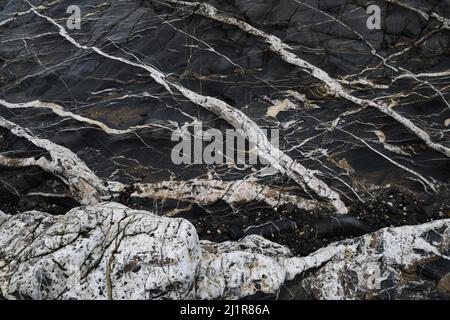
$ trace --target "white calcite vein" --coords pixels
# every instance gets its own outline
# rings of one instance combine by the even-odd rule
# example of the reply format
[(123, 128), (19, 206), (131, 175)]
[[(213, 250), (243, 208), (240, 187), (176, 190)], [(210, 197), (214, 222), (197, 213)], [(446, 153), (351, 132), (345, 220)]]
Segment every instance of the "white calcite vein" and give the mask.
[(112, 128), (104, 123), (95, 119), (88, 118), (66, 110), (61, 106), (57, 104), (49, 102), (45, 102), (37, 100), (29, 102), (23, 103), (13, 103), (0, 99), (0, 105), (10, 109), (24, 109), (29, 108), (42, 109), (46, 109), (50, 110), (57, 115), (61, 117), (66, 117), (71, 118), (80, 122), (96, 126), (108, 134), (113, 135), (120, 135), (132, 133), (141, 129), (152, 128), (156, 127), (161, 128), (165, 127), (154, 124), (147, 124), (135, 126), (130, 127), (126, 129), (120, 129)]
[(88, 46), (80, 44), (73, 38), (69, 35), (63, 26), (59, 24), (52, 18), (42, 14), (34, 7), (31, 4), (33, 13), (46, 20), (53, 25), (57, 27), (61, 36), (78, 48), (85, 50), (90, 50), (104, 57), (146, 70), (150, 74), (151, 78), (161, 85), (167, 90), (172, 93), (172, 88), (178, 90), (182, 95), (195, 104), (200, 106), (225, 120), (236, 129), (242, 130), (247, 138), (254, 143), (258, 153), (262, 157), (275, 169), (291, 178), (301, 186), (306, 185), (311, 189), (319, 196), (328, 200), (335, 208), (337, 213), (345, 214), (349, 211), (343, 202), (342, 202), (338, 193), (330, 188), (326, 183), (316, 177), (313, 172), (309, 170), (286, 154), (272, 145), (260, 127), (244, 113), (221, 100), (213, 97), (201, 95), (167, 79), (167, 75), (153, 67), (145, 64), (131, 61), (124, 58), (113, 56), (94, 46)]
[(302, 59), (292, 52), (293, 49), (279, 38), (256, 28), (247, 23), (236, 18), (221, 14), (216, 8), (209, 4), (197, 2), (190, 2), (174, 0), (163, 0), (166, 2), (190, 7), (194, 9), (196, 14), (199, 14), (214, 20), (235, 26), (245, 32), (261, 39), (270, 45), (269, 49), (280, 57), (283, 61), (301, 68), (309, 73), (314, 77), (327, 85), (327, 90), (330, 95), (339, 97), (361, 106), (369, 106), (377, 109), (383, 113), (394, 119), (408, 129), (426, 144), (430, 148), (447, 156), (450, 157), (450, 148), (433, 141), (427, 132), (416, 125), (410, 120), (394, 110), (391, 106), (377, 102), (356, 97), (343, 88), (340, 83), (326, 72), (318, 67)]
[[(358, 137), (352, 133), (343, 129), (339, 129), (344, 132), (363, 143), (365, 146), (382, 157), (387, 160), (394, 165), (403, 170), (418, 178), (418, 181), (425, 186), (431, 189), (432, 191), (437, 192), (437, 186), (432, 182), (419, 173), (403, 165), (379, 151), (374, 148), (363, 139)], [(383, 144), (386, 150), (399, 152), (400, 148), (387, 144)], [(378, 131), (379, 138), (383, 143), (382, 139), (382, 135)]]
[(0, 116), (0, 127), (7, 129), (15, 136), (26, 139), (38, 147), (47, 151), (51, 159), (49, 160), (43, 156), (38, 159), (30, 158), (18, 159), (0, 155), (0, 164), (11, 167), (20, 166), (27, 166), (36, 165), (62, 179), (69, 187), (74, 198), (82, 204), (93, 204), (97, 203), (106, 191), (106, 186), (102, 180), (89, 169), (81, 159), (70, 150), (64, 147), (54, 143), (47, 139), (40, 138), (18, 125)]
[[(164, 181), (156, 183), (136, 183), (131, 186), (134, 190), (130, 197), (166, 200), (171, 199), (192, 202), (201, 205), (211, 204), (222, 199), (230, 205), (261, 201), (274, 208), (290, 203), (300, 209), (311, 211), (324, 206), (321, 203), (286, 193), (285, 191), (262, 185), (252, 179), (240, 180), (231, 182), (216, 180), (191, 179), (186, 181)], [(35, 145), (47, 151), (50, 156), (51, 161), (44, 156), (38, 157), (14, 158), (0, 154), (0, 165), (10, 167), (22, 167), (37, 166), (61, 179), (69, 188), (73, 198), (82, 204), (91, 205), (96, 204), (103, 200), (107, 200), (131, 187), (119, 182), (103, 180), (90, 170), (84, 162), (74, 153), (70, 150), (54, 143), (49, 140), (37, 137), (27, 130), (5, 119), (0, 116), (0, 126), (9, 130), (15, 135), (26, 139)]]
[(404, 8), (415, 12), (421, 16), (426, 20), (435, 19), (441, 23), (442, 23), (442, 28), (444, 28), (450, 30), (450, 19), (442, 16), (435, 12), (428, 13), (423, 10), (419, 8), (414, 7), (403, 2), (398, 0), (385, 0), (385, 1), (399, 6)]
[(192, 179), (187, 181), (164, 181), (156, 183), (140, 183), (134, 185), (135, 190), (131, 195), (132, 197), (165, 199), (173, 199), (193, 202), (200, 205), (212, 204), (220, 199), (231, 205), (260, 201), (265, 203), (274, 208), (290, 203), (300, 209), (308, 211), (312, 211), (323, 206), (319, 202), (302, 198), (297, 196), (287, 194), (285, 191), (262, 185), (251, 179), (245, 180), (223, 181), (218, 180)]

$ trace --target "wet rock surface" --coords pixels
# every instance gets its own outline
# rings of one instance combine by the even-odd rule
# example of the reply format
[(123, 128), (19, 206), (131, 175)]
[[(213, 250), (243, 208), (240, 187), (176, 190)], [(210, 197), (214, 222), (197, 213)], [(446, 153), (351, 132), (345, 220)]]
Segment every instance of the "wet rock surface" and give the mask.
[[(67, 243), (63, 268), (37, 258), (28, 264), (10, 263), (0, 269), (4, 280), (12, 276), (3, 268), (14, 268), (23, 278), (13, 278), (20, 291), (0, 283), (4, 295), (10, 298), (133, 298), (173, 298), (243, 298), (258, 294), (275, 298), (281, 286), (298, 293), (277, 296), (287, 298), (447, 298), (448, 280), (446, 260), (434, 256), (426, 264), (421, 260), (414, 272), (404, 273), (405, 264), (379, 263), (383, 289), (371, 291), (362, 283), (354, 288), (349, 284), (362, 279), (361, 271), (378, 263), (368, 258), (367, 266), (361, 257), (385, 255), (365, 243), (382, 228), (411, 227), (450, 219), (450, 51), (450, 1), (376, 0), (369, 3), (380, 8), (380, 28), (368, 29), (368, 2), (356, 0), (342, 1), (240, 1), (122, 0), (118, 1), (84, 0), (78, 1), (0, 0), (0, 209), (12, 227), (0, 226), (0, 240), (19, 235), (21, 228), (40, 228), (52, 247)], [(83, 267), (102, 274), (113, 249), (89, 233), (77, 239), (57, 228), (66, 225), (77, 230), (77, 220), (110, 217), (117, 228), (123, 228), (121, 218), (116, 220), (115, 211), (128, 222), (128, 211), (146, 222), (136, 243), (126, 237), (132, 248), (142, 247), (153, 267), (149, 243), (161, 249), (163, 238), (153, 238), (150, 226), (179, 223), (199, 241), (175, 233), (168, 235), (184, 243), (181, 250), (197, 252), (189, 267), (172, 278), (163, 278), (145, 288), (120, 274), (119, 268), (130, 270), (124, 274), (149, 277), (152, 267), (137, 272), (137, 260), (113, 270), (122, 288), (108, 292), (104, 276), (101, 294), (92, 282), (96, 275), (85, 271), (84, 293), (64, 287), (65, 263), (77, 265), (69, 256), (77, 257), (90, 245), (109, 250), (97, 255), (99, 265), (89, 262)], [(242, 130), (247, 138), (245, 163), (239, 163), (238, 154), (212, 165), (204, 161), (176, 164), (173, 160), (174, 134), (193, 137), (200, 122), (204, 130), (213, 129), (225, 136), (229, 129)], [(340, 255), (319, 270), (297, 271), (301, 275), (292, 280), (280, 257), (305, 257), (340, 241), (347, 241), (351, 256)], [(59, 283), (42, 290), (35, 287), (40, 278), (32, 271), (44, 262), (46, 282)], [(103, 220), (89, 229), (116, 240), (121, 232), (108, 229)], [(70, 28), (68, 6), (80, 7), (80, 28)], [(51, 260), (59, 251), (37, 247), (24, 250), (31, 256), (41, 249)], [(0, 255), (3, 263), (17, 254), (16, 242)], [(262, 130), (279, 130), (278, 146)], [(252, 274), (248, 269), (254, 259), (260, 269), (272, 271)], [(247, 243), (264, 243), (268, 250), (261, 253)], [(267, 162), (249, 163), (250, 156), (258, 155)], [(352, 267), (343, 275), (336, 271), (344, 265)], [(56, 228), (54, 238), (45, 233), (48, 228)], [(383, 230), (380, 243), (390, 242)], [(260, 138), (255, 146), (248, 145), (253, 137)], [(179, 263), (188, 263), (180, 253)], [(191, 270), (197, 277), (185, 278)], [(133, 292), (131, 282), (140, 287)], [(243, 284), (237, 277), (250, 279)], [(360, 243), (355, 250), (350, 243)], [(209, 145), (204, 140), (202, 151)]]
[(230, 239), (237, 240), (245, 234), (251, 232), (262, 235), (271, 240), (288, 246), (295, 254), (306, 255), (332, 242), (349, 238), (360, 236), (367, 233), (376, 231), (387, 226), (397, 226), (421, 224), (430, 221), (449, 217), (449, 213), (446, 209), (448, 205), (445, 201), (436, 203), (418, 199), (409, 192), (403, 192), (396, 188), (374, 191), (371, 198), (366, 198), (364, 203), (355, 202), (351, 204), (349, 214), (342, 216), (334, 214), (325, 210), (319, 210), (312, 212), (304, 212), (284, 207), (277, 211), (260, 207), (246, 207), (245, 214), (239, 213), (232, 214), (225, 212), (197, 209), (197, 214), (187, 213), (181, 214), (193, 221), (201, 238), (218, 242)]

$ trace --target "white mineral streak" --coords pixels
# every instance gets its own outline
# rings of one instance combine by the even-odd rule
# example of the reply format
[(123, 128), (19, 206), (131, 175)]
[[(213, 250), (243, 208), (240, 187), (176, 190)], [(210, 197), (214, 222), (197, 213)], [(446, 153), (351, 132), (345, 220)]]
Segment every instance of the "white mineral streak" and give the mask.
[[(253, 180), (240, 180), (231, 182), (216, 180), (209, 180), (194, 179), (185, 181), (164, 181), (156, 183), (137, 183), (132, 185), (135, 191), (130, 195), (134, 197), (158, 199), (163, 200), (172, 199), (192, 202), (202, 205), (212, 204), (221, 199), (231, 205), (246, 203), (254, 201), (262, 201), (274, 208), (290, 203), (300, 209), (311, 211), (324, 206), (319, 202), (288, 194), (286, 192), (262, 185)], [(82, 204), (89, 205), (97, 204), (102, 200), (108, 200), (117, 193), (125, 190), (129, 186), (115, 181), (105, 181), (94, 174), (78, 156), (70, 150), (45, 139), (36, 137), (25, 129), (5, 119), (0, 116), (0, 126), (8, 129), (15, 135), (26, 139), (35, 145), (46, 150), (51, 158), (51, 162), (44, 155), (37, 159), (33, 157), (23, 158), (13, 158), (0, 154), (0, 165), (10, 167), (20, 167), (37, 166), (45, 171), (53, 174), (61, 179), (69, 188), (73, 198)]]
[[(132, 185), (135, 190), (130, 196), (134, 197), (158, 199), (163, 200), (172, 199), (192, 202), (202, 205), (212, 204), (220, 199), (231, 205), (246, 203), (254, 201), (262, 201), (274, 208), (290, 203), (300, 209), (311, 211), (323, 206), (319, 202), (288, 194), (283, 191), (262, 185), (252, 180), (225, 181), (193, 179), (185, 181), (164, 181), (156, 183), (137, 183)], [(0, 116), (0, 126), (8, 129), (17, 136), (25, 138), (37, 146), (46, 150), (50, 154), (51, 162), (44, 155), (37, 159), (33, 157), (25, 158), (13, 158), (0, 154), (0, 165), (10, 167), (20, 167), (37, 166), (58, 177), (68, 185), (73, 197), (82, 204), (90, 205), (99, 203), (102, 199), (108, 199), (116, 193), (124, 190), (128, 187), (120, 182), (112, 181), (104, 181), (97, 176), (70, 150), (45, 139), (37, 138), (25, 129), (5, 119)]]
[(213, 97), (205, 97), (176, 84), (172, 84), (176, 88), (193, 102), (204, 107), (206, 109), (219, 116), (237, 129), (241, 129), (247, 138), (255, 144), (259, 155), (266, 159), (273, 168), (289, 177), (302, 186), (305, 184), (319, 196), (329, 200), (338, 213), (345, 214), (348, 210), (345, 205), (340, 199), (339, 194), (333, 190), (321, 180), (315, 177), (313, 172), (307, 169), (282, 151), (274, 147), (261, 129), (257, 124), (241, 111), (232, 107), (223, 101)]
[(442, 23), (442, 28), (450, 30), (450, 19), (441, 16), (435, 12), (428, 13), (423, 10), (411, 6), (407, 4), (397, 0), (387, 0), (385, 1), (399, 6), (404, 8), (415, 12), (421, 16), (426, 20), (428, 21), (432, 18), (437, 20)]
[[(75, 208), (61, 217), (35, 211), (10, 216), (0, 212), (0, 294), (7, 298), (60, 299), (182, 299), (186, 298), (209, 299), (239, 299), (259, 293), (277, 294), (285, 281), (291, 279), (309, 269), (320, 268), (303, 281), (303, 286), (317, 298), (360, 298), (362, 292), (369, 294), (373, 293), (371, 285), (375, 287), (387, 277), (398, 279), (403, 271), (423, 261), (438, 258), (449, 259), (444, 254), (448, 251), (450, 219), (431, 222), (423, 225), (384, 229), (362, 237), (332, 244), (306, 257), (293, 257), (289, 249), (253, 234), (235, 242), (214, 243), (207, 241), (199, 241), (195, 228), (187, 220), (160, 217), (146, 211), (133, 210), (116, 203), (103, 203), (96, 206)], [(430, 231), (440, 234), (441, 238), (425, 237)], [(359, 283), (352, 292), (350, 284), (354, 281)], [(350, 269), (353, 277), (347, 277)], [(376, 277), (370, 278), (375, 272)]]
[[(68, 34), (64, 27), (59, 24), (53, 19), (40, 13), (35, 7), (30, 4), (34, 13), (47, 21), (57, 27), (61, 36), (78, 48), (85, 50), (91, 50), (104, 57), (149, 71), (150, 77), (167, 90), (172, 93), (172, 88), (176, 89), (187, 99), (220, 117), (231, 125), (236, 129), (242, 130), (247, 138), (254, 143), (259, 155), (268, 161), (270, 165), (281, 173), (286, 175), (302, 186), (305, 184), (319, 196), (323, 198), (328, 199), (335, 208), (337, 212), (343, 214), (349, 212), (344, 203), (340, 199), (339, 194), (333, 190), (326, 184), (315, 176), (313, 172), (307, 169), (282, 151), (273, 146), (259, 126), (244, 113), (221, 100), (213, 97), (201, 95), (167, 79), (167, 75), (151, 66), (111, 55), (96, 47), (85, 46), (80, 44)], [(318, 69), (314, 72), (324, 73)]]
[[(414, 170), (410, 169), (389, 157), (380, 152), (368, 144), (367, 142), (348, 131), (342, 129), (340, 130), (350, 135), (354, 138), (360, 141), (368, 148), (384, 158), (396, 166), (400, 168), (417, 177), (419, 182), (428, 187), (435, 192), (437, 192), (437, 188), (436, 185), (427, 179), (422, 175)], [(379, 132), (378, 131), (379, 139), (381, 136)], [(384, 145), (385, 147), (386, 149), (386, 145)]]
[(113, 135), (120, 135), (125, 134), (132, 133), (140, 129), (150, 128), (156, 126), (151, 124), (135, 126), (125, 129), (118, 129), (112, 128), (100, 121), (82, 116), (63, 109), (63, 107), (57, 104), (48, 102), (43, 102), (38, 100), (24, 103), (11, 103), (4, 100), (0, 99), (0, 104), (10, 109), (23, 109), (27, 108), (44, 109), (48, 109), (57, 115), (61, 117), (66, 117), (74, 119), (80, 122), (88, 124), (97, 126), (107, 133)]
[[(12, 17), (10, 18), (8, 18), (2, 21), (0, 21), (0, 27), (7, 25), (9, 22), (14, 21), (19, 17), (31, 13), (32, 10), (30, 9), (25, 11), (19, 12), (15, 12), (8, 15), (12, 15)], [(48, 3), (45, 4), (47, 5), (40, 5), (36, 7), (36, 8), (40, 10), (44, 10), (54, 5), (54, 4), (59, 2), (59, 0), (55, 0), (55, 1)]]
[(228, 181), (195, 179), (184, 181), (164, 181), (156, 183), (142, 183), (134, 185), (135, 191), (130, 195), (133, 197), (167, 199), (173, 199), (193, 202), (200, 205), (212, 204), (220, 199), (231, 205), (256, 201), (264, 202), (274, 208), (290, 203), (300, 209), (311, 211), (322, 206), (317, 201), (305, 199), (297, 196), (286, 194), (284, 191), (264, 186), (252, 180), (242, 180)]
[(41, 167), (43, 170), (51, 173), (63, 180), (69, 187), (74, 198), (82, 204), (88, 205), (98, 203), (101, 197), (106, 190), (106, 187), (101, 179), (94, 174), (73, 152), (66, 148), (48, 140), (36, 137), (27, 130), (7, 120), (0, 116), (0, 126), (8, 130), (16, 136), (26, 139), (36, 146), (47, 151), (51, 159), (49, 160), (43, 156), (38, 159), (30, 158), (18, 159), (0, 155), (0, 164), (7, 166), (26, 166), (35, 165)]
[(411, 154), (406, 152), (400, 147), (386, 142), (386, 136), (383, 131), (379, 130), (373, 130), (374, 134), (377, 136), (379, 141), (383, 146), (386, 150), (400, 155), (407, 156), (411, 156)]
[(282, 101), (277, 100), (273, 101), (270, 101), (274, 104), (268, 108), (266, 115), (269, 117), (276, 118), (279, 113), (291, 109), (295, 109), (296, 105), (291, 101), (289, 99), (285, 99)]
[(328, 93), (332, 95), (337, 96), (361, 106), (369, 106), (375, 108), (394, 119), (408, 129), (425, 143), (428, 147), (449, 157), (450, 157), (450, 148), (438, 143), (433, 142), (428, 133), (417, 126), (410, 120), (398, 113), (391, 107), (384, 104), (379, 104), (372, 100), (362, 99), (354, 96), (345, 90), (337, 80), (329, 76), (328, 73), (314, 65), (300, 58), (295, 54), (291, 52), (293, 49), (279, 38), (260, 30), (241, 20), (219, 13), (216, 8), (206, 3), (181, 1), (175, 0), (165, 0), (165, 2), (192, 7), (196, 13), (214, 20), (235, 26), (245, 32), (262, 39), (269, 45), (270, 50), (286, 62), (304, 69), (314, 77), (327, 85)]

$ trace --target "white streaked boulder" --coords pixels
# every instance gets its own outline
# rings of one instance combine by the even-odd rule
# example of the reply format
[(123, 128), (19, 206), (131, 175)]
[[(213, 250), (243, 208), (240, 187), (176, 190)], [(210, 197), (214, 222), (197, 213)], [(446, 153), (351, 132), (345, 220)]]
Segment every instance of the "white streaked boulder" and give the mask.
[(73, 209), (63, 216), (55, 216), (38, 212), (27, 212), (8, 217), (0, 227), (0, 282), (1, 294), (7, 298), (60, 299), (148, 299), (159, 298), (180, 299), (188, 297), (194, 282), (201, 254), (198, 237), (194, 227), (186, 220), (160, 217), (145, 211), (132, 210), (118, 203), (105, 203), (92, 207), (81, 207)]
[(406, 226), (395, 228), (386, 228), (358, 238), (341, 242), (342, 248), (322, 267), (301, 282), (303, 286), (315, 299), (417, 299), (438, 298), (438, 282), (440, 278), (450, 273), (450, 219), (446, 219), (415, 226)]
[(207, 241), (202, 241), (202, 248), (203, 254), (198, 276), (197, 278), (196, 297), (200, 299), (237, 299), (252, 295), (259, 293), (271, 294), (276, 293), (286, 280), (286, 270), (283, 264), (278, 261), (282, 258), (287, 258), (291, 256), (290, 250), (284, 246), (274, 243), (259, 236), (252, 235), (244, 238), (236, 242), (231, 242), (215, 243)]

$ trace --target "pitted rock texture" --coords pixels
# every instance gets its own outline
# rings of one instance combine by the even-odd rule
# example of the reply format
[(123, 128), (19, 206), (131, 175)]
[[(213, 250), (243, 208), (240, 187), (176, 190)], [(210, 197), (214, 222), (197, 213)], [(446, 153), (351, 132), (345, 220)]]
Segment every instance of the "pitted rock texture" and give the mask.
[(321, 268), (302, 281), (303, 286), (315, 299), (450, 299), (450, 294), (446, 285), (450, 272), (450, 219), (427, 224), (418, 226), (406, 226), (399, 228), (387, 228), (366, 236), (345, 242), (345, 249), (337, 254)]
[(262, 294), (271, 295), (276, 294), (286, 280), (286, 269), (283, 259), (285, 258), (289, 259), (292, 255), (289, 249), (285, 247), (269, 241), (259, 236), (248, 236), (238, 241), (234, 242), (214, 243), (206, 241), (202, 243), (203, 254), (197, 282), (197, 297), (200, 299), (236, 299), (254, 295), (258, 293)]
[(282, 259), (291, 257), (290, 249), (257, 236), (249, 236), (238, 242), (217, 244), (208, 242), (199, 242), (195, 229), (187, 220), (159, 217), (149, 212), (133, 210), (116, 203), (104, 203), (96, 206), (75, 208), (62, 217), (36, 211), (26, 212), (13, 216), (0, 213), (0, 295), (10, 299), (179, 299), (191, 298), (208, 299), (218, 298), (237, 299), (258, 293), (275, 294), (284, 283), (286, 272)]
[(3, 216), (0, 228), (0, 286), (2, 295), (8, 298), (59, 299), (146, 299), (162, 298), (179, 299), (186, 298), (195, 280), (196, 269), (201, 255), (197, 234), (193, 226), (187, 220), (158, 217), (148, 212), (129, 209), (122, 205), (113, 203), (107, 203), (94, 207), (81, 207), (72, 210), (65, 215), (56, 217), (45, 213), (35, 212), (27, 212), (12, 216)]

